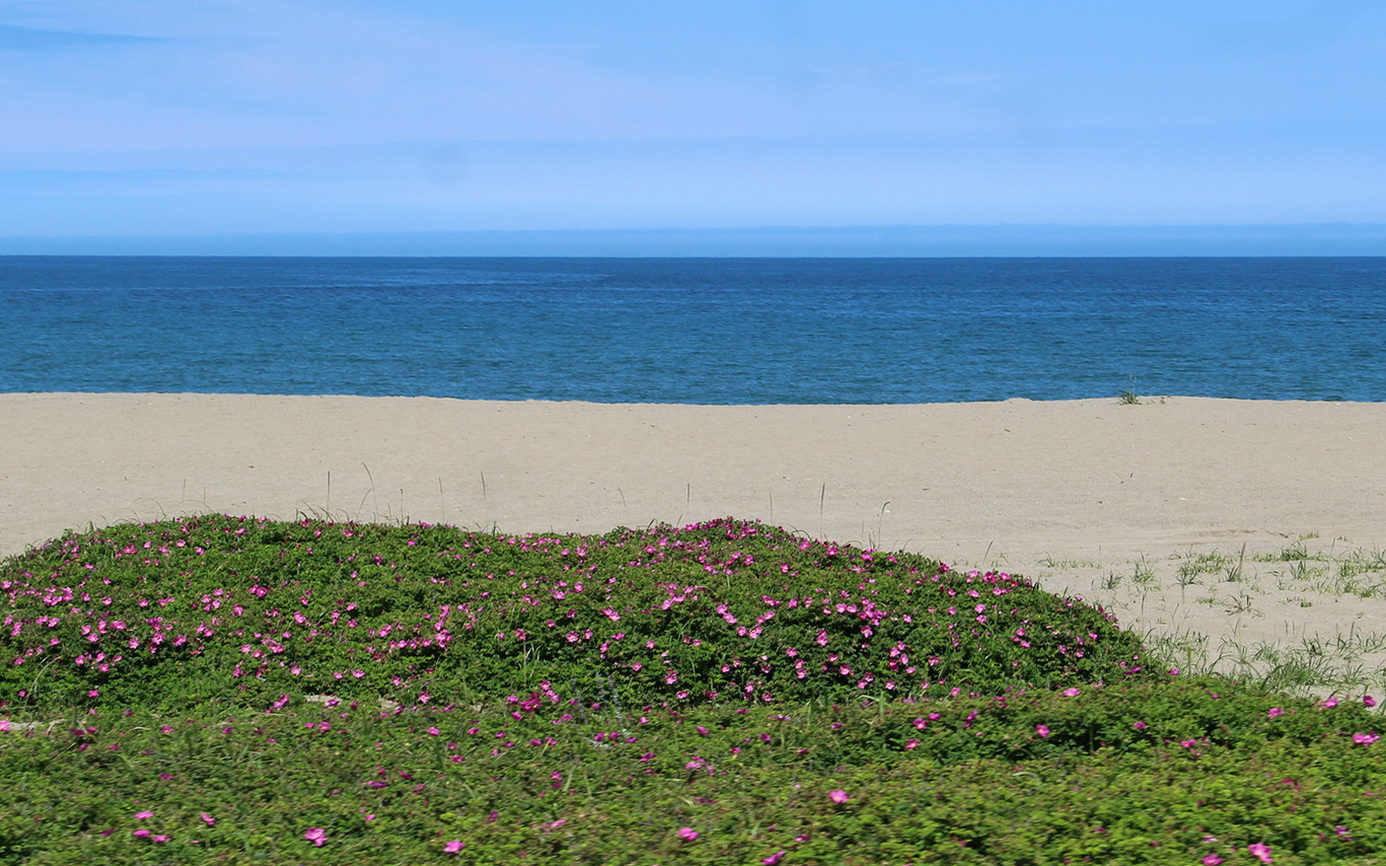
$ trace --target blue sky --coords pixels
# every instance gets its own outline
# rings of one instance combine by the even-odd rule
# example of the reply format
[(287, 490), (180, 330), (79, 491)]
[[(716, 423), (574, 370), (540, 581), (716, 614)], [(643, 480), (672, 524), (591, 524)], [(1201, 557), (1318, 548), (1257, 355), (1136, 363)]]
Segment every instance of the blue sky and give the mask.
[(245, 235), (546, 230), (688, 230), (781, 227), (1024, 225), (1123, 226), (1386, 222), (1386, 4), (1375, 0), (1158, 0), (933, 0), (628, 2), (292, 0), (7, 0), (0, 13), (0, 237)]

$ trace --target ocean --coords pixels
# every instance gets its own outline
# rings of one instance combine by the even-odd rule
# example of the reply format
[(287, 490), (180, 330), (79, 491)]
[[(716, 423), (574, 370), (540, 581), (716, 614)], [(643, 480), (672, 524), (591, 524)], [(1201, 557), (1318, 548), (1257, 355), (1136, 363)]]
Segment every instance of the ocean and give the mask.
[(915, 259), (375, 258), (2, 256), (0, 260), (0, 392), (58, 391), (396, 395), (477, 399), (722, 404), (911, 403), (1175, 395), (1262, 399), (1386, 401), (1386, 258), (919, 258)]

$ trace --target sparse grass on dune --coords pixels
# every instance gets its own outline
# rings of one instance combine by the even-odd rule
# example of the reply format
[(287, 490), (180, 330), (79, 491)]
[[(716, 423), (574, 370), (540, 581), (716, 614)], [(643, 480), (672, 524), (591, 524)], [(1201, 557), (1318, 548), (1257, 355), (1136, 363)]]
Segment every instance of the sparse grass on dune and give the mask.
[(585, 536), (514, 536), (423, 525), (399, 526), (207, 516), (73, 534), (0, 564), (5, 619), (0, 638), (0, 783), (0, 859), (43, 864), (196, 862), (257, 863), (589, 862), (594, 863), (1253, 863), (1368, 863), (1386, 844), (1382, 754), (1371, 700), (1294, 698), (1221, 678), (1170, 675), (1171, 657), (1150, 652), (1101, 610), (1003, 573), (956, 572), (918, 555), (861, 550), (734, 519)]
[(1355, 546), (1343, 539), (1322, 540), (1310, 533), (1271, 547), (1191, 550), (1155, 558), (1140, 556), (1118, 568), (1097, 563), (1041, 558), (1037, 583), (1080, 594), (1107, 607), (1127, 628), (1140, 634), (1148, 647), (1189, 673), (1219, 675), (1308, 697), (1386, 690), (1386, 635), (1377, 601), (1386, 593), (1386, 558), (1379, 549)]

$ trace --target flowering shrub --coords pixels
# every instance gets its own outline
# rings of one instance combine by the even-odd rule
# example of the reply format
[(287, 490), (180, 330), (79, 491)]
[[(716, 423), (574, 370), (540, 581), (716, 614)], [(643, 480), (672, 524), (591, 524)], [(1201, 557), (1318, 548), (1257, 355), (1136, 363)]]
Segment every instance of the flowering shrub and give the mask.
[[(172, 717), (89, 709), (81, 727), (33, 728), (2, 742), (0, 778), (7, 782), (0, 818), (0, 859), (47, 864), (177, 862), (283, 863), (434, 862), (643, 863), (797, 862), (1028, 863), (1096, 862), (1195, 863), (1208, 856), (1243, 863), (1251, 845), (1266, 845), (1279, 863), (1333, 863), (1368, 857), (1386, 844), (1386, 810), (1381, 802), (1382, 750), (1350, 739), (1379, 720), (1357, 702), (1326, 708), (1305, 700), (1243, 693), (1212, 681), (1118, 684), (1070, 697), (1051, 691), (820, 707), (647, 707), (619, 712), (565, 698), (524, 711), (521, 696), (480, 706), (419, 705), (383, 712), (371, 704), (294, 702), (272, 711), (210, 707)], [(1049, 737), (1035, 736), (1035, 719), (1048, 719)], [(1217, 713), (1246, 722), (1208, 726)], [(1267, 720), (1273, 702), (1287, 712)]]
[(767, 703), (999, 691), (1011, 686), (1089, 684), (1143, 676), (1139, 643), (1097, 608), (1042, 592), (1016, 575), (954, 572), (918, 555), (881, 553), (805, 539), (762, 524), (725, 519), (681, 528), (662, 526), (586, 538), (489, 535), (426, 525), (404, 527), (203, 517), (75, 534), (10, 561), (0, 573), (0, 592), (8, 603), (0, 637), (0, 699), (44, 706), (121, 704), (158, 695), (172, 708), (219, 697), (246, 699), (337, 691), (404, 702), (489, 699), (550, 682), (628, 702)]
[(1316, 701), (1262, 692), (1221, 679), (1170, 677), (1098, 609), (1041, 593), (1016, 576), (956, 573), (921, 557), (839, 547), (738, 520), (567, 538), (484, 535), (437, 527), (387, 527), (209, 517), (76, 534), (0, 564), (6, 666), (0, 680), (0, 861), (61, 866), (152, 863), (941, 863), (1365, 863), (1386, 847), (1382, 721), (1371, 698)]

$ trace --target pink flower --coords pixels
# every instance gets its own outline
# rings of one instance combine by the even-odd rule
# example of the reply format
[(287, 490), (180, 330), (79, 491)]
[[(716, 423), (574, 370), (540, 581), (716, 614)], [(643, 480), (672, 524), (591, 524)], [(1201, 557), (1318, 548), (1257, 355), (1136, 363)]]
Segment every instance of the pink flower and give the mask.
[(143, 811), (135, 813), (134, 817), (139, 820), (143, 820), (152, 817), (153, 813), (150, 811)]
[(763, 858), (760, 862), (766, 866), (773, 866), (781, 862), (786, 853), (783, 849), (773, 854)]
[(1262, 843), (1253, 843), (1247, 846), (1248, 853), (1265, 863), (1273, 863), (1273, 859), (1270, 847)]
[(1064, 690), (1062, 694), (1068, 697), (1072, 697), (1076, 696), (1080, 693), (1080, 689), (1075, 687), (1071, 687), (1071, 688)]
[(1268, 718), (1274, 718), (1284, 713), (1284, 709), (1277, 707), (1275, 708), (1271, 708), (1268, 712)]
[(699, 835), (692, 827), (682, 827), (677, 830), (677, 835), (681, 838), (687, 841), (695, 841)]
[(466, 845), (460, 840), (451, 840), (444, 843), (444, 852), (452, 854), (460, 853)]
[(201, 818), (208, 827), (216, 825), (216, 819), (206, 812), (202, 812), (200, 815)]
[(1038, 736), (1042, 738), (1048, 738), (1050, 735), (1050, 729), (1046, 726), (1041, 724), (1035, 725)]
[(1376, 706), (1377, 703), (1376, 700), (1369, 695), (1364, 695), (1363, 700), (1364, 705), (1369, 708)]
[(833, 802), (839, 804), (847, 802), (849, 798), (848, 794), (842, 789), (828, 791), (828, 798)]
[(147, 829), (141, 828), (133, 831), (133, 835), (138, 838), (145, 838), (151, 836), (151, 831)]
[(1206, 866), (1218, 866), (1224, 862), (1223, 858), (1213, 852), (1204, 857), (1201, 862)]
[(1352, 738), (1354, 743), (1366, 746), (1370, 745), (1380, 738), (1378, 734), (1374, 733), (1362, 733), (1354, 734)]
[(315, 827), (308, 830), (302, 836), (307, 840), (313, 842), (316, 846), (321, 847), (324, 843), (326, 839), (326, 833), (324, 829)]
[(1138, 730), (1143, 730), (1147, 727), (1147, 723), (1141, 721), (1133, 723), (1133, 727)]

